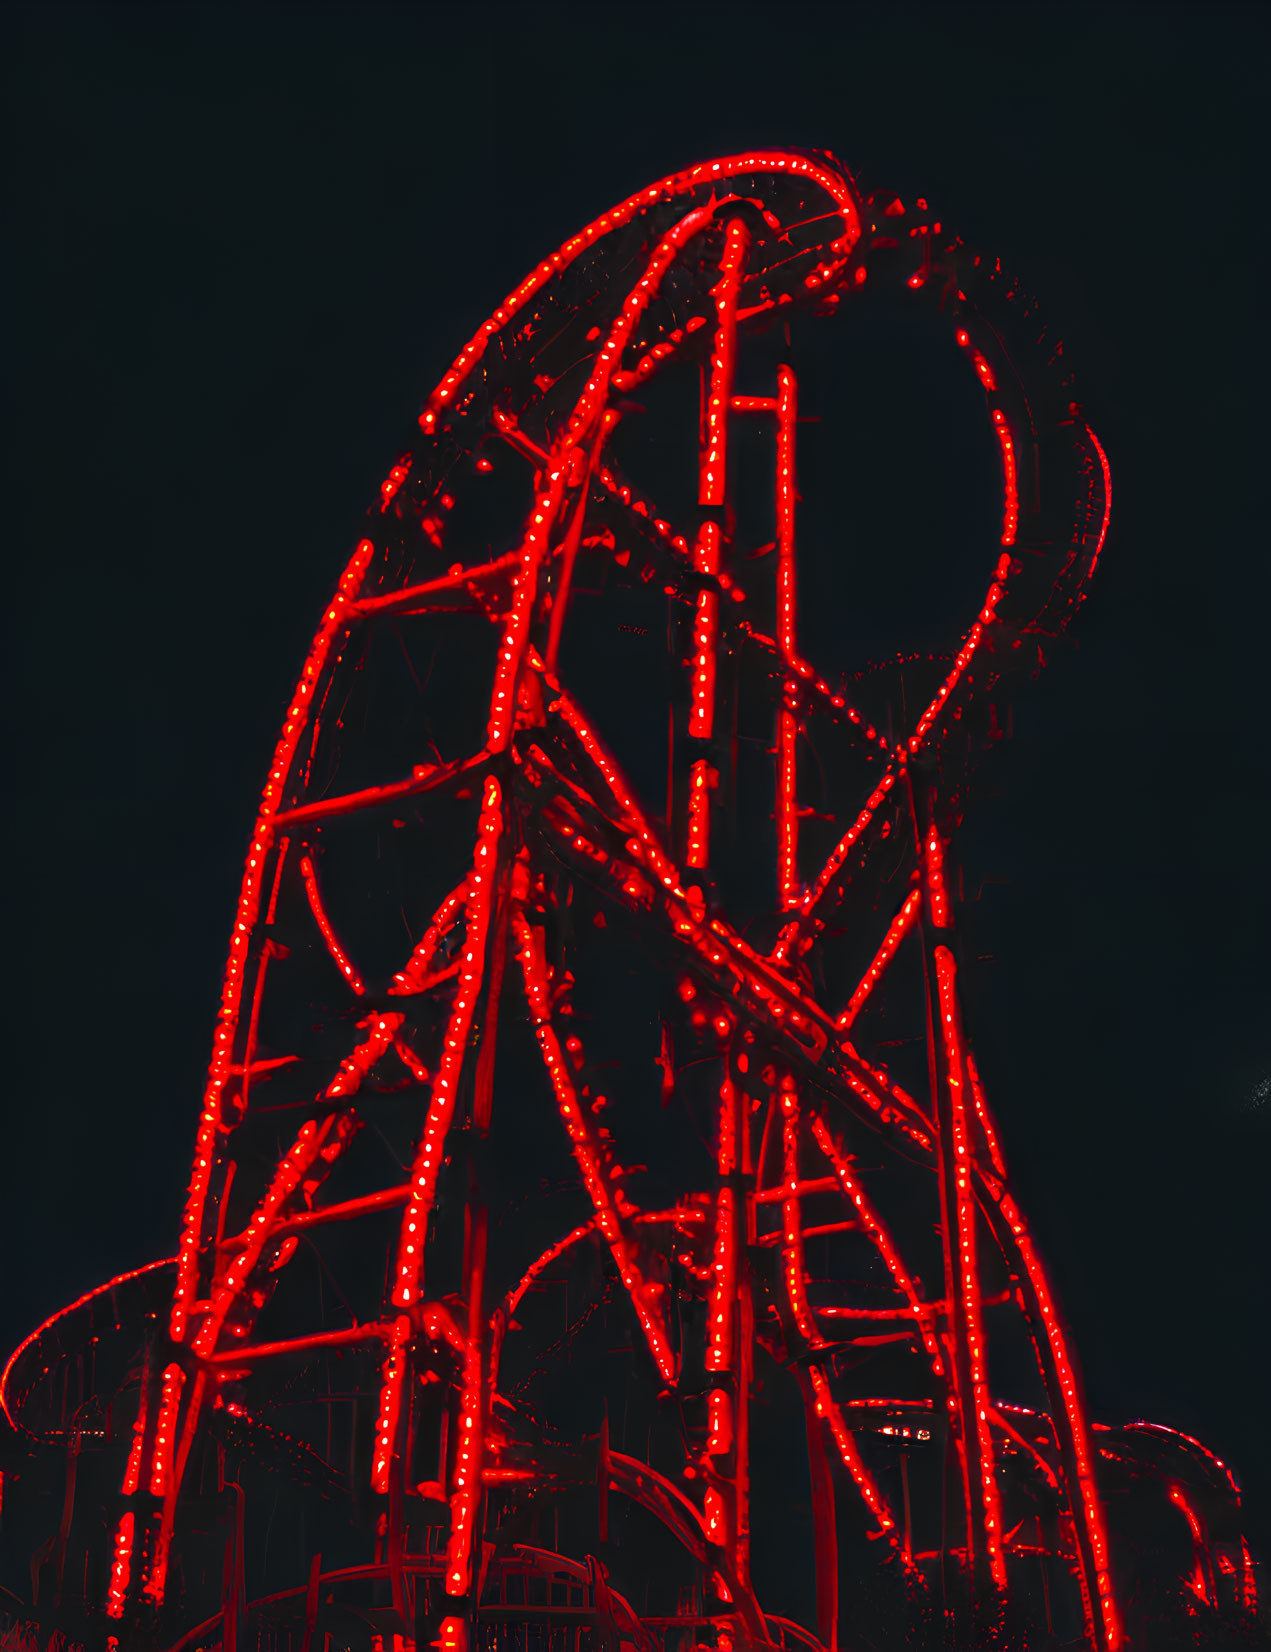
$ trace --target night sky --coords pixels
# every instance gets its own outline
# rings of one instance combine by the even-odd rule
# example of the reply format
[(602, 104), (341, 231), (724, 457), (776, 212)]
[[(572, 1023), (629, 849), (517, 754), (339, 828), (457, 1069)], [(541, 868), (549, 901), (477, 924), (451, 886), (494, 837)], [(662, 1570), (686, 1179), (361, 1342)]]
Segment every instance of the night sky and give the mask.
[(869, 187), (921, 195), (970, 242), (1001, 254), (1064, 335), (1114, 474), (1114, 528), (1074, 645), (1019, 695), (980, 850), (991, 876), (975, 920), (995, 960), (976, 977), (973, 1029), (1020, 1188), (1076, 1336), (1096, 1417), (1147, 1417), (1195, 1433), (1237, 1466), (1264, 1561), (1271, 1551), (1271, 1444), (1266, 1407), (1271, 1038), (1266, 854), (1268, 813), (1265, 343), (1266, 149), (1257, 103), (1268, 60), (1267, 11), (1226, 6), (492, 5), (10, 7), (5, 18), (7, 149), (8, 588), (9, 978), (0, 1342), (6, 1350), (49, 1311), (115, 1272), (172, 1252), (242, 854), (286, 696), (364, 509), (453, 353), (532, 263), (612, 202), (677, 167), (757, 143), (829, 148)]

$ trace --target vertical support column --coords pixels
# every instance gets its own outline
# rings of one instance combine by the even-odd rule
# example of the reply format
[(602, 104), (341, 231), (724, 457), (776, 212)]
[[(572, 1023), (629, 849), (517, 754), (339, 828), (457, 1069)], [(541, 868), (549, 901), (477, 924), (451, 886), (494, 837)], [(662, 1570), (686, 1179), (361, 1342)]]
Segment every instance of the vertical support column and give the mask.
[(778, 904), (782, 911), (790, 911), (799, 905), (798, 852), (797, 751), (800, 707), (800, 681), (809, 671), (799, 658), (797, 643), (797, 569), (795, 548), (797, 381), (793, 370), (784, 364), (778, 368), (777, 396), (737, 396), (730, 403), (735, 412), (776, 414), (775, 470), (776, 574), (775, 584), (776, 642), (786, 668), (781, 706), (777, 714), (775, 812), (777, 843)]
[(791, 911), (800, 899), (797, 859), (798, 843), (797, 760), (799, 678), (797, 674), (795, 520), (795, 430), (797, 414), (797, 387), (794, 372), (784, 364), (778, 371), (775, 496), (777, 540), (776, 605), (778, 644), (787, 667), (777, 731), (777, 793), (776, 797), (778, 896), (782, 911)]
[(989, 1417), (990, 1401), (976, 1246), (976, 1207), (972, 1181), (971, 1134), (968, 1119), (968, 1084), (956, 995), (956, 966), (950, 946), (953, 937), (952, 906), (945, 880), (944, 851), (928, 795), (917, 798), (913, 775), (909, 776), (910, 796), (922, 872), (924, 960), (928, 994), (928, 1058), (933, 1112), (938, 1125), (937, 1148), (945, 1295), (948, 1306), (949, 1374), (949, 1419), (957, 1446), (964, 1502), (967, 1568), (973, 1600), (1006, 1585), (1000, 1511)]
[(1020, 1281), (1061, 1451), (1070, 1514), (1065, 1518), (1070, 1525), (1078, 1559), (1077, 1574), (1083, 1597), (1089, 1644), (1099, 1652), (1113, 1652), (1125, 1643), (1111, 1571), (1108, 1538), (1094, 1467), (1095, 1455), (1075, 1361), (1069, 1349), (1055, 1300), (1023, 1217), (1011, 1194), (1003, 1189), (997, 1203), (1004, 1224), (997, 1230), (1004, 1249), (1013, 1242), (1025, 1270)]
[(444, 1613), (447, 1618), (460, 1618), (470, 1626), (475, 1620), (480, 1567), (473, 1567), (473, 1552), (479, 1540), (486, 1419), (486, 1346), (483, 1301), (488, 1227), (486, 1205), (474, 1181), (470, 1191), (465, 1230), (465, 1273), (468, 1291), (468, 1315), (451, 1496), (451, 1531), (446, 1556)]
[(737, 1296), (742, 1213), (738, 1210), (737, 1157), (738, 1093), (727, 1075), (721, 1087), (718, 1115), (717, 1169), (712, 1289), (709, 1303), (705, 1367), (710, 1385), (707, 1400), (708, 1432), (706, 1448), (712, 1482), (706, 1492), (707, 1537), (731, 1561), (735, 1560), (739, 1527), (736, 1489), (738, 1305)]
[(785, 1073), (771, 1105), (780, 1109), (784, 1195), (782, 1199), (782, 1259), (787, 1303), (794, 1330), (803, 1346), (795, 1358), (805, 1413), (813, 1520), (818, 1634), (830, 1652), (837, 1650), (838, 1554), (834, 1493), (827, 1455), (822, 1410), (818, 1408), (817, 1387), (803, 1362), (809, 1350), (824, 1348), (807, 1296), (807, 1275), (802, 1236), (803, 1221), (799, 1188), (800, 1109), (798, 1087), (793, 1075)]
[(812, 1500), (818, 1636), (829, 1652), (837, 1652), (838, 1582), (838, 1547), (835, 1498), (822, 1416), (818, 1409), (816, 1391), (806, 1370), (799, 1365), (797, 1373), (804, 1405)]
[[(714, 514), (703, 519), (693, 550), (694, 567), (701, 573), (716, 577), (720, 572), (722, 536), (721, 514), (726, 501), (728, 416), (731, 404), (736, 355), (736, 309), (749, 243), (746, 222), (736, 217), (727, 223), (719, 279), (713, 291), (717, 317), (709, 380), (706, 387), (699, 441), (699, 507)], [(719, 628), (719, 598), (716, 590), (703, 589), (698, 595), (694, 623), (693, 671), (689, 718), (690, 773), (685, 861), (689, 868), (704, 871), (709, 867), (711, 794), (718, 782), (718, 771), (709, 759), (709, 742), (713, 740)]]
[(744, 1249), (754, 1223), (753, 1200), (749, 1186), (745, 1098), (726, 1076), (720, 1090), (713, 1268), (705, 1365), (709, 1383), (707, 1453), (711, 1482), (707, 1492), (707, 1535), (711, 1543), (718, 1546), (741, 1585), (749, 1585), (748, 1406), (752, 1369), (753, 1311)]
[(821, 1348), (825, 1344), (817, 1329), (808, 1300), (806, 1286), (806, 1270), (802, 1239), (802, 1215), (799, 1191), (799, 1166), (800, 1111), (797, 1083), (791, 1074), (782, 1074), (779, 1093), (780, 1124), (782, 1143), (784, 1194), (781, 1205), (783, 1230), (782, 1251), (787, 1299), (795, 1329), (808, 1349)]
[(945, 944), (936, 944), (934, 951), (938, 1004), (945, 1061), (945, 1084), (948, 1100), (948, 1138), (951, 1151), (950, 1167), (956, 1208), (957, 1281), (961, 1299), (961, 1333), (970, 1385), (976, 1441), (974, 1454), (968, 1450), (968, 1475), (978, 1470), (980, 1493), (979, 1515), (989, 1575), (996, 1589), (1006, 1588), (999, 1494), (996, 1481), (993, 1443), (989, 1415), (991, 1407), (987, 1365), (987, 1345), (983, 1330), (976, 1242), (976, 1203), (972, 1183), (972, 1152), (966, 1100), (967, 1089), (953, 951)]

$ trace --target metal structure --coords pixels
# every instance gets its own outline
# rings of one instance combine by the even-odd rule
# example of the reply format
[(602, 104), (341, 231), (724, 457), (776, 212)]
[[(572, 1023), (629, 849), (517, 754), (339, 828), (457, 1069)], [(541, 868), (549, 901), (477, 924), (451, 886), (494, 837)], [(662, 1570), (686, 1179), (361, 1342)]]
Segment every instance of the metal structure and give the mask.
[[(1109, 465), (1028, 298), (917, 204), (864, 196), (830, 156), (765, 150), (667, 177), (602, 215), (535, 269), (472, 338), (431, 396), (325, 612), (286, 715), (254, 829), (233, 931), (178, 1255), (57, 1315), (9, 1360), (2, 1398), (15, 1428), (99, 1463), (96, 1528), (69, 1480), (57, 1538), (31, 1575), (61, 1602), (82, 1548), (86, 1596), (102, 1553), (98, 1625), (115, 1645), (494, 1648), (851, 1647), (862, 1618), (1002, 1645), (1029, 1619), (1040, 1644), (1122, 1645), (1124, 1605), (1107, 1509), (1150, 1489), (1193, 1550), (1187, 1587), (1213, 1611), (1253, 1612), (1254, 1576), (1230, 1473), (1192, 1440), (1142, 1424), (1097, 1432), (1085, 1413), (1074, 1353), (1012, 1185), (963, 1017), (954, 849), (976, 759), (1003, 731), (1007, 690), (1076, 613), (1105, 543)], [(809, 648), (798, 599), (818, 559), (879, 557), (878, 546), (799, 545), (799, 444), (845, 383), (806, 391), (824, 337), (880, 291), (939, 326), (981, 404), (984, 449), (1000, 477), (996, 529), (965, 572), (971, 599), (949, 642), (853, 678)], [(812, 1579), (802, 1627), (772, 1609), (766, 1586), (784, 1572)], [(850, 452), (831, 477), (850, 544), (854, 482)]]

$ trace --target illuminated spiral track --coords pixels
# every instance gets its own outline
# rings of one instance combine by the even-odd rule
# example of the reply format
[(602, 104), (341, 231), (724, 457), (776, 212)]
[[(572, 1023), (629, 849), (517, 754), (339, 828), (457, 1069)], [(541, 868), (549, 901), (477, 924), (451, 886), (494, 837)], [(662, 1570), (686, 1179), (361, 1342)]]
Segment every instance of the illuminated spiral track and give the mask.
[[(465, 347), (430, 397), (326, 609), (284, 721), (252, 836), (232, 937), (171, 1293), (115, 1385), (130, 1407), (104, 1610), (121, 1644), (237, 1644), (247, 1622), (294, 1622), (307, 1652), (318, 1623), (338, 1647), (367, 1634), (502, 1646), (536, 1576), (555, 1578), (543, 1621), (625, 1645), (853, 1645), (853, 1578), (872, 1567), (907, 1609), (996, 1632), (1011, 1604), (1071, 1621), (1100, 1652), (1122, 1644), (1122, 1611), (1101, 1487), (1115, 1470), (1162, 1479), (1195, 1544), (1194, 1588), (1212, 1605), (1252, 1611), (1253, 1574), (1233, 1492), (1197, 1454), (1165, 1469), (1148, 1425), (1091, 1433), (1072, 1349), (1012, 1185), (963, 1017), (953, 846), (976, 756), (997, 737), (1005, 695), (1078, 609), (1108, 531), (1109, 466), (1027, 297), (912, 202), (863, 196), (831, 157), (778, 150), (733, 156), (662, 180), (598, 218), (531, 273)], [(966, 603), (941, 650), (855, 685), (800, 644), (799, 460), (802, 358), (879, 288), (938, 322), (982, 403), (983, 441), (1000, 477), (997, 532), (965, 570)], [(298, 1575), (246, 1598), (243, 1490), (227, 1479), (226, 1454), (265, 1441), (317, 1495), (348, 1503), (361, 1551), (337, 1565), (302, 1538)], [(772, 1408), (795, 1420), (815, 1576), (815, 1620), (800, 1627), (765, 1611), (757, 1547), (772, 1486)], [(648, 1607), (608, 1546), (618, 1501), (647, 1523), (674, 1609)], [(5, 1405), (32, 1432), (56, 1353), (48, 1330), (9, 1361)]]

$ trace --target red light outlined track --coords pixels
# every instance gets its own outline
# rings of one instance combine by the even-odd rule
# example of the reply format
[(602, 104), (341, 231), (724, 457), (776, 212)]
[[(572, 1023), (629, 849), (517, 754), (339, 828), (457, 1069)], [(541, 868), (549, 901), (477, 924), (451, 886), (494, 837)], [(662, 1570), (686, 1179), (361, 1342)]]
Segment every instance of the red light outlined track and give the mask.
[[(897, 200), (863, 200), (836, 162), (761, 150), (677, 172), (597, 218), (531, 273), (466, 345), (424, 406), (416, 450), (394, 464), (304, 665), (267, 778), (239, 899), (185, 1212), (165, 1356), (146, 1379), (129, 1445), (107, 1609), (117, 1619), (142, 1597), (159, 1606), (187, 1463), (222, 1384), (290, 1358), (382, 1345), (368, 1491), (381, 1500), (401, 1597), (400, 1511), (421, 1374), (445, 1397), (451, 1444), (429, 1485), (449, 1506), (440, 1644), (464, 1645), (483, 1524), (500, 1489), (552, 1483), (523, 1438), (508, 1452), (499, 1370), (505, 1336), (542, 1284), (587, 1242), (601, 1243), (666, 1404), (687, 1405), (668, 1285), (701, 1305), (702, 1421), (684, 1422), (690, 1522), (668, 1488), (664, 1516), (708, 1556), (731, 1635), (757, 1642), (764, 1620), (749, 1583), (750, 1407), (755, 1347), (805, 1371), (810, 1453), (831, 1446), (847, 1480), (817, 1489), (821, 1629), (838, 1609), (824, 1576), (839, 1500), (851, 1493), (914, 1589), (966, 1556), (972, 1591), (1006, 1592), (1034, 1549), (1005, 1530), (1006, 1462), (1028, 1464), (1065, 1511), (1060, 1558), (1077, 1574), (1093, 1652), (1111, 1652), (1123, 1642), (1105, 1518), (1073, 1354), (1009, 1180), (996, 1129), (961, 1023), (950, 853), (964, 794), (940, 782), (1034, 623), (1065, 624), (1104, 549), (1112, 494), (1107, 455), (1067, 404), (1017, 394), (998, 330), (967, 295), (978, 260)], [(972, 576), (983, 594), (895, 731), (849, 702), (799, 651), (796, 517), (800, 384), (793, 346), (761, 393), (736, 393), (749, 337), (777, 311), (833, 316), (897, 249), (912, 303), (950, 293), (948, 318), (985, 406), (985, 437), (1001, 465), (1001, 532)], [(585, 910), (598, 931), (674, 959), (676, 1035), (715, 1068), (707, 1182), (671, 1208), (646, 1209), (606, 1122), (591, 1036), (583, 1044), (569, 931)], [(458, 616), (491, 632), (489, 688), (474, 749), (433, 750), (380, 780), (332, 761), (334, 730), (376, 627), (441, 625)], [(475, 1144), (499, 1125), (491, 1106), (500, 1019), (527, 1018), (545, 1092), (590, 1212), (485, 1302), (485, 1221)], [(664, 594), (678, 687), (670, 699), (666, 807), (638, 795), (569, 664), (585, 570)], [(397, 830), (466, 799), (476, 822), (461, 855), (440, 858), (423, 925), (379, 978), (343, 939), (360, 932), (323, 897), (317, 870), (370, 820)], [(298, 1236), (376, 1219), (394, 1222), (388, 1300), (355, 1323), (251, 1340), (259, 1305), (287, 1286)], [(932, 1402), (851, 1376), (880, 1350), (908, 1341), (943, 1399), (967, 1498), (938, 1565), (913, 1552), (888, 1442), (913, 1438), (904, 1410)], [(731, 915), (720, 827), (733, 807), (732, 706), (738, 672), (756, 669), (770, 723), (771, 925), (762, 944)], [(623, 474), (615, 454), (628, 392), (700, 368), (696, 520), (663, 517)], [(944, 1188), (944, 1296), (933, 1301), (853, 1154), (865, 1140)], [(322, 1055), (263, 1042), (298, 895), (334, 970)], [(323, 1204), (324, 1180), (354, 1151), (364, 1098), (400, 1089), (420, 1110), (407, 1177)], [(994, 1318), (1023, 1306), (1051, 1398), (1054, 1447), (1028, 1440), (989, 1387)], [(931, 973), (930, 1095), (859, 1039), (918, 950)], [(772, 560), (749, 568), (733, 513), (736, 419), (772, 421)], [(459, 528), (469, 497), (498, 464), (523, 467), (525, 510), (517, 537), (466, 561)], [(289, 1133), (241, 1231), (223, 1237), (238, 1136), (273, 1107)], [(812, 725), (838, 731), (860, 789), (835, 796), (831, 833), (804, 826)], [(892, 1300), (828, 1300), (808, 1258), (863, 1245), (882, 1263)], [(465, 1213), (464, 1278), (433, 1281), (431, 1235), (456, 1207)], [(904, 897), (871, 882), (877, 843), (907, 841), (911, 809), (924, 820), (902, 865)], [(822, 989), (837, 925), (859, 949), (853, 977)], [(995, 1242), (1015, 1284), (984, 1291), (984, 1255)], [(662, 1033), (665, 1095), (678, 1096), (674, 1041)], [(1038, 514), (1070, 484), (1070, 523)], [(553, 339), (569, 331), (571, 362), (552, 358)], [(666, 1476), (646, 1464), (651, 1497)]]

